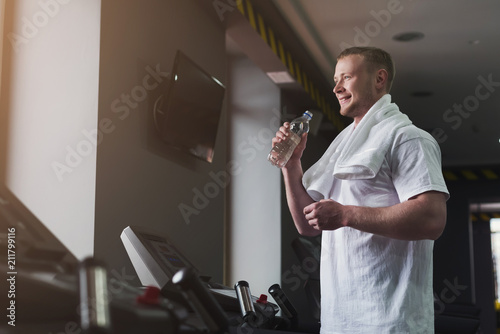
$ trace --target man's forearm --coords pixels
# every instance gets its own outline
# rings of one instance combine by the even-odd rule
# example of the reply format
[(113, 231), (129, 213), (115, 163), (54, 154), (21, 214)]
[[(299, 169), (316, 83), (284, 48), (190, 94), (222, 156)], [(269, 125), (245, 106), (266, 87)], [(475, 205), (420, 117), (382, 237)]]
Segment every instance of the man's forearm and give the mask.
[(419, 240), (426, 239), (435, 240), (442, 234), (446, 221), (446, 209), (445, 198), (443, 194), (438, 192), (430, 192), (419, 195), (415, 198), (391, 207), (377, 208), (346, 206), (343, 214), (345, 217), (344, 225), (363, 231), (392, 238), (406, 240)]
[(309, 196), (302, 183), (302, 177), (303, 175), (302, 168), (299, 161), (290, 163), (282, 169), (286, 191), (286, 195), (288, 206), (298, 232), (302, 235), (309, 236), (314, 236), (319, 235), (321, 231), (316, 230), (308, 224), (307, 218), (305, 220), (303, 208), (315, 201)]

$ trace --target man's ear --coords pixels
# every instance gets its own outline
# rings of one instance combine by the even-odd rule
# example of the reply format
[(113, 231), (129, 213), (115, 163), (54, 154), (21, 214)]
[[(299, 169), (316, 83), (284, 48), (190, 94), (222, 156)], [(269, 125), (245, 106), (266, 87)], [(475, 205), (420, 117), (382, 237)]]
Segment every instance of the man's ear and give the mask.
[(381, 90), (385, 89), (386, 86), (388, 81), (388, 74), (387, 70), (383, 69), (379, 69), (376, 73), (376, 88)]

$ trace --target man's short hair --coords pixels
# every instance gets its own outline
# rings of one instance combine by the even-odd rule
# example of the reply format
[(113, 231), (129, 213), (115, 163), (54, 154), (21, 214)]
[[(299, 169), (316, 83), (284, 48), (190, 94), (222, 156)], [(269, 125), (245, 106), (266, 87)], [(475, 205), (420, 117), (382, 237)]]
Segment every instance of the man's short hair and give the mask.
[(385, 69), (388, 74), (388, 81), (386, 87), (388, 94), (392, 87), (393, 82), (395, 75), (395, 67), (391, 55), (387, 52), (381, 49), (374, 47), (352, 47), (346, 49), (339, 54), (337, 58), (337, 61), (348, 56), (354, 55), (358, 55), (362, 56), (367, 63), (370, 70), (375, 71), (381, 69)]

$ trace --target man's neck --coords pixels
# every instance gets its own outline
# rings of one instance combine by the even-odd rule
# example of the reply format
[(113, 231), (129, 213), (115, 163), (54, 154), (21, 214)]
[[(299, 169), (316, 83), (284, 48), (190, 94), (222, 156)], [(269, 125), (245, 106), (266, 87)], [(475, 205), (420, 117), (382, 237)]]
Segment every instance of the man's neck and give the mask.
[(363, 114), (356, 117), (354, 117), (354, 128), (356, 128), (356, 127), (362, 119), (368, 112), (373, 106), (376, 103), (384, 96), (389, 93), (385, 92), (382, 92), (376, 96), (373, 103), (367, 108)]

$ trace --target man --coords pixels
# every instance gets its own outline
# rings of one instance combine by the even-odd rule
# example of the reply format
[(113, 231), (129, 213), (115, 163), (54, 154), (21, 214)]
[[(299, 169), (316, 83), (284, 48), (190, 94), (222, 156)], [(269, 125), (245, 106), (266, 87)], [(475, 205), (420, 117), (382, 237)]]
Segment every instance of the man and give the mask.
[[(383, 50), (367, 47), (355, 47), (344, 50), (338, 57), (334, 76), (335, 86), (333, 91), (339, 100), (341, 114), (353, 119), (353, 123), (338, 135), (320, 160), (303, 174), (300, 159), (306, 146), (306, 133), (287, 164), (282, 168), (288, 204), (298, 232), (309, 237), (322, 234), (321, 275), (321, 334), (376, 333), (434, 333), (432, 277), (432, 260), (433, 242), (442, 234), (446, 219), (446, 201), (449, 195), (442, 176), (440, 150), (432, 136), (414, 126), (392, 101), (389, 94), (394, 77), (394, 66), (390, 55)], [(289, 124), (285, 123), (273, 139), (273, 145), (285, 139), (289, 132)]]

